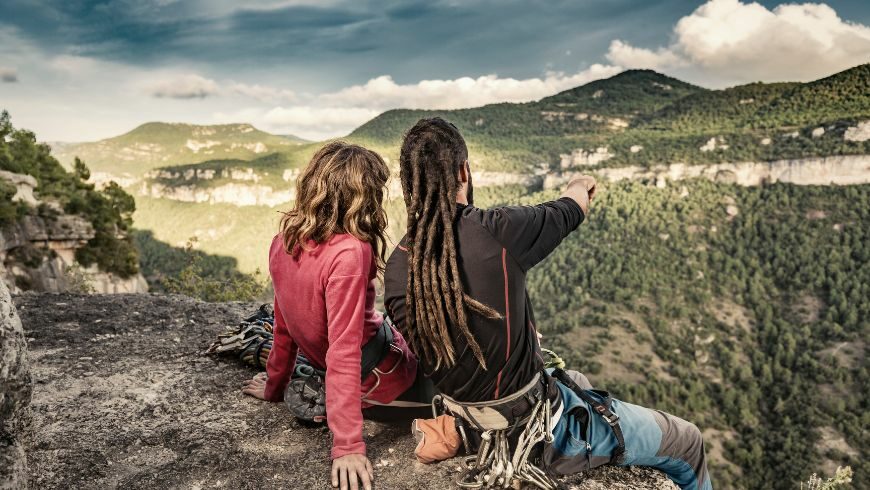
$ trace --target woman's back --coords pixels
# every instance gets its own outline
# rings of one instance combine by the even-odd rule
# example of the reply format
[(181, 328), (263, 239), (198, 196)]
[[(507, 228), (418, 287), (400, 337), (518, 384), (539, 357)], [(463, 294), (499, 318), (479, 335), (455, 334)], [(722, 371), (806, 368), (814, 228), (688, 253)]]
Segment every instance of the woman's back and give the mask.
[[(297, 179), (295, 203), (281, 220), (280, 231), (270, 245), (269, 269), (275, 292), (273, 342), (266, 369), (247, 383), (244, 392), (263, 400), (282, 401), (287, 391), (293, 409), (300, 405), (292, 401), (300, 397), (308, 404), (307, 391), (317, 391), (317, 404), (325, 396), (326, 420), (333, 435), (332, 484), (338, 486), (339, 475), (356, 485), (358, 477), (368, 489), (373, 473), (362, 436), (363, 421), (362, 410), (371, 404), (389, 404), (413, 384), (417, 370), (417, 360), (400, 334), (374, 309), (375, 291), (373, 282), (383, 264), (387, 218), (382, 204), (390, 169), (378, 154), (360, 146), (332, 140), (317, 151)], [(306, 384), (290, 383), (300, 350), (312, 365), (325, 370), (324, 395)]]
[[(325, 369), (327, 364), (326, 354), (331, 335), (350, 335), (361, 338), (358, 346), (373, 336), (382, 322), (382, 315), (374, 309), (375, 290), (373, 281), (378, 273), (371, 245), (348, 234), (337, 234), (321, 245), (310, 241), (307, 246), (311, 249), (301, 251), (297, 257), (286, 254), (280, 234), (274, 238), (270, 249), (269, 266), (275, 292), (276, 315), (281, 315), (288, 332), (307, 358), (316, 366)], [(350, 331), (334, 332), (328, 328), (330, 321), (335, 326), (363, 325)], [(329, 358), (341, 353), (329, 352)], [(362, 288), (366, 290), (364, 295), (358, 294)]]

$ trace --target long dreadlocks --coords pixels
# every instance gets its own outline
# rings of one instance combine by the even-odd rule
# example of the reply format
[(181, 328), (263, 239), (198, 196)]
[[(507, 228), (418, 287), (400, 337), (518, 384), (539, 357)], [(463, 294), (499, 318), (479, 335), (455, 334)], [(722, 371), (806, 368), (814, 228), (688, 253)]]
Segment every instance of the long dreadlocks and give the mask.
[(449, 367), (455, 364), (456, 354), (449, 327), (454, 325), (465, 338), (476, 359), (485, 369), (486, 365), (480, 346), (469, 330), (466, 309), (489, 318), (501, 318), (497, 311), (465, 294), (457, 265), (456, 236), (454, 232), (454, 218), (456, 210), (456, 196), (459, 185), (458, 175), (461, 167), (467, 165), (468, 151), (464, 140), (455, 126), (440, 118), (422, 119), (405, 134), (400, 156), (400, 175), (407, 212), (408, 260), (408, 286), (406, 295), (407, 317), (403, 330), (413, 349), (435, 365), (436, 369), (442, 365)]

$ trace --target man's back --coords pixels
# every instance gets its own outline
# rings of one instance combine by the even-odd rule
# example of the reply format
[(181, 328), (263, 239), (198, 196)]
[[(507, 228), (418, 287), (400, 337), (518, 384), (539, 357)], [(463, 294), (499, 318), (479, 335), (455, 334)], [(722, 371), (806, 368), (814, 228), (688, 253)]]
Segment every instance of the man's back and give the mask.
[[(525, 277), (529, 269), (550, 254), (566, 235), (577, 228), (584, 218), (581, 207), (569, 197), (535, 206), (498, 208), (483, 210), (470, 206), (457, 206), (454, 228), (457, 239), (458, 266), (464, 293), (498, 311), (503, 318), (491, 319), (469, 312), (469, 328), (480, 346), (487, 361), (486, 370), (479, 364), (462, 335), (452, 328), (450, 333), (457, 351), (456, 364), (448, 369), (443, 366), (436, 371), (429, 360), (421, 359), (426, 372), (443, 392), (458, 400), (471, 402), (496, 399), (511, 394), (529, 382), (543, 367), (532, 308), (525, 289)], [(405, 296), (407, 287), (407, 237), (404, 237), (388, 259), (385, 275), (385, 308), (400, 331), (404, 331), (406, 316)]]

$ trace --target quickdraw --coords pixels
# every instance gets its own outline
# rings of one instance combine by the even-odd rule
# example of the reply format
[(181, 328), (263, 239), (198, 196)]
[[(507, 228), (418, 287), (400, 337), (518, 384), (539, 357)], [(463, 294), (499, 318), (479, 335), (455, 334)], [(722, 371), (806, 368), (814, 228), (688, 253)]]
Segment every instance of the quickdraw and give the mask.
[(536, 404), (524, 429), (520, 435), (512, 457), (509, 450), (508, 435), (509, 430), (487, 430), (482, 433), (481, 444), (476, 456), (467, 456), (463, 462), (466, 470), (457, 483), (462, 488), (476, 489), (485, 488), (511, 488), (516, 483), (526, 483), (543, 490), (557, 490), (558, 484), (542, 470), (529, 461), (529, 457), (534, 447), (542, 441), (549, 443), (553, 441), (551, 421), (551, 402), (546, 399)]

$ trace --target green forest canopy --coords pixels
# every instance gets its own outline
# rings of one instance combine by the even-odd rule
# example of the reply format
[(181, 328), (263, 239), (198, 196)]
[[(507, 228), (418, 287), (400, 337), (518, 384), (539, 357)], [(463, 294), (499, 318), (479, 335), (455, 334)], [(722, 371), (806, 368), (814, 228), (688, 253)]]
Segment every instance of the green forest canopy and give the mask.
[[(138, 253), (128, 233), (132, 223), (132, 215), (135, 210), (135, 200), (114, 182), (99, 191), (86, 182), (90, 172), (84, 163), (76, 159), (73, 172), (66, 171), (52, 155), (49, 145), (38, 143), (33, 132), (13, 128), (8, 112), (4, 111), (0, 115), (0, 169), (35, 177), (38, 183), (36, 194), (39, 199), (56, 201), (66, 213), (81, 215), (94, 226), (95, 236), (76, 252), (76, 260), (84, 266), (95, 264), (103, 271), (113, 273), (125, 278), (138, 272)], [(4, 182), (0, 189), (4, 197), (0, 202), (0, 226), (10, 223), (26, 215), (37, 215), (50, 220), (57, 214), (51, 207), (43, 205), (35, 209), (23, 203), (14, 203), (10, 200), (15, 190)]]

